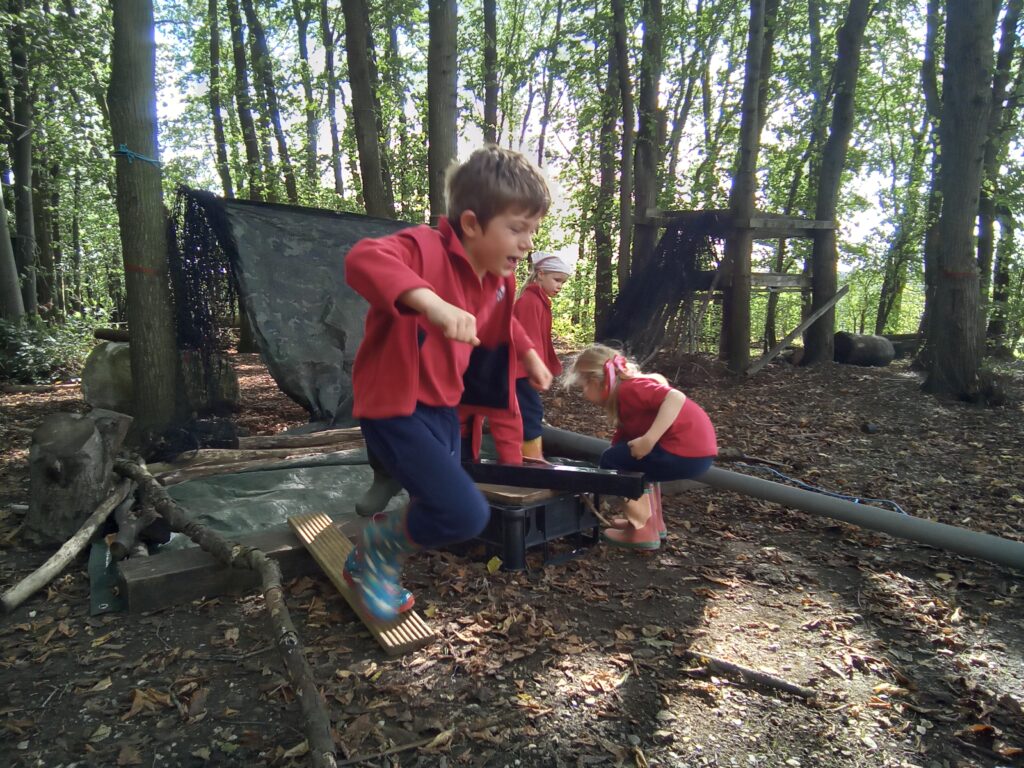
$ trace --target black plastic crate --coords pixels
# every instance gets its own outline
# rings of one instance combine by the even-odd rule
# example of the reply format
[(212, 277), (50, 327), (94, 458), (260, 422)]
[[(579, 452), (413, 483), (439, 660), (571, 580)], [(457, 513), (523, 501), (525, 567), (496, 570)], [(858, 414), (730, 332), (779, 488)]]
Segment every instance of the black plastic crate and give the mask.
[[(504, 570), (526, 570), (526, 550), (539, 546), (543, 548), (543, 560), (545, 564), (559, 563), (578, 555), (597, 542), (599, 521), (586, 506), (578, 495), (566, 494), (519, 505), (503, 505), (490, 500), (491, 518), (487, 526), (478, 538), (486, 544), (489, 552), (500, 554)], [(549, 557), (548, 546), (549, 542), (574, 536), (576, 546), (570, 551), (555, 557)]]

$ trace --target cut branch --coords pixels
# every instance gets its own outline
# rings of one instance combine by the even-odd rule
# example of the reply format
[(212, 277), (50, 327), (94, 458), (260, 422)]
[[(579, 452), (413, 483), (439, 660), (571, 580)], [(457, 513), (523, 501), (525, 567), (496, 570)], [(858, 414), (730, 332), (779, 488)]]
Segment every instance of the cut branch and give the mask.
[(277, 563), (260, 550), (234, 543), (188, 517), (175, 503), (146, 468), (125, 459), (115, 462), (115, 471), (136, 481), (142, 490), (144, 502), (150, 502), (175, 531), (183, 533), (204, 550), (229, 567), (254, 569), (260, 576), (273, 636), (302, 709), (312, 764), (318, 768), (333, 768), (337, 765), (328, 712), (306, 659), (300, 638), (293, 624), (283, 596), (280, 570)]
[(768, 673), (740, 665), (730, 661), (692, 650), (686, 650), (681, 653), (683, 657), (704, 665), (710, 669), (733, 675), (737, 675), (754, 684), (783, 691), (801, 698), (811, 703), (816, 702), (818, 695), (817, 691), (791, 682)]
[(134, 484), (126, 478), (117, 485), (113, 491), (86, 520), (78, 531), (52, 556), (38, 569), (4, 594), (2, 604), (5, 613), (10, 613), (37, 591), (48, 584), (67, 567), (89, 542), (97, 530), (119, 504), (131, 493)]

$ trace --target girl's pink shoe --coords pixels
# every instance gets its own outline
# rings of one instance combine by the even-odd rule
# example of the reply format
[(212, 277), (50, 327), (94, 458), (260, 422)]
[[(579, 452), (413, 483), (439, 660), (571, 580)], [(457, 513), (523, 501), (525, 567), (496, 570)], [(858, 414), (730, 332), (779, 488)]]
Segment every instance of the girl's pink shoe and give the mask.
[(630, 549), (654, 550), (660, 548), (661, 538), (658, 531), (655, 517), (652, 513), (645, 525), (638, 529), (626, 522), (626, 528), (608, 528), (602, 531), (601, 536), (602, 541), (613, 546)]

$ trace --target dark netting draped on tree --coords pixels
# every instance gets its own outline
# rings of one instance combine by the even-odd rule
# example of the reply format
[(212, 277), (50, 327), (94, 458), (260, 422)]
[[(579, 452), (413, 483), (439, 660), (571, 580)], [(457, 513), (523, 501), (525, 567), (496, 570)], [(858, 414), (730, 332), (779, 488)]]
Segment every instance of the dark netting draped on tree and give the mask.
[(232, 315), (235, 297), (235, 283), (227, 256), (221, 247), (216, 232), (209, 219), (208, 210), (190, 190), (180, 187), (176, 199), (169, 235), (170, 251), (169, 266), (174, 303), (175, 326), (178, 349), (198, 350), (206, 360), (212, 352), (226, 348), (230, 339), (227, 322)]
[(405, 222), (296, 206), (223, 199), (206, 192), (181, 187), (176, 207), (173, 267), (177, 311), (179, 344), (189, 348), (212, 350), (222, 343), (223, 333), (218, 322), (228, 317), (232, 289), (236, 291), (252, 325), (263, 360), (282, 391), (308, 410), (313, 420), (344, 424), (351, 420), (351, 372), (356, 350), (361, 340), (367, 304), (344, 282), (344, 257), (354, 244), (365, 237), (380, 237), (410, 226)]
[(605, 338), (621, 342), (635, 358), (644, 359), (666, 344), (677, 345), (688, 332), (695, 312), (702, 312), (693, 300), (696, 291), (710, 288), (707, 275), (717, 268), (717, 246), (731, 230), (731, 219), (726, 211), (694, 211), (679, 215), (668, 224), (653, 253), (645, 259), (620, 292), (612, 308)]

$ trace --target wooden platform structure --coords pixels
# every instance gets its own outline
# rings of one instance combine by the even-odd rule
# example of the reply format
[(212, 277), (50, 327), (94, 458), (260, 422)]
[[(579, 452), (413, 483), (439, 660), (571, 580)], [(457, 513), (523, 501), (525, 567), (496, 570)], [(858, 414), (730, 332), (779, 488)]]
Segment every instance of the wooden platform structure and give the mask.
[[(748, 219), (734, 221), (726, 210), (713, 211), (729, 222), (725, 229), (732, 231), (750, 230), (754, 240), (801, 238), (813, 238), (818, 231), (836, 229), (836, 222), (760, 212)], [(773, 272), (750, 273), (750, 284), (753, 290), (794, 291), (811, 290), (811, 280), (807, 275)], [(653, 208), (646, 211), (646, 215), (637, 219), (634, 224), (639, 233), (645, 229), (648, 242), (657, 242), (657, 231), (682, 216), (693, 215), (695, 211), (676, 211)], [(714, 270), (697, 273), (692, 285), (696, 290), (727, 289), (731, 288), (731, 275), (724, 274), (716, 276)], [(728, 231), (723, 230), (722, 237), (728, 237)]]
[(436, 635), (414, 609), (401, 614), (395, 622), (385, 625), (380, 623), (364, 609), (361, 602), (343, 578), (342, 571), (346, 558), (353, 548), (352, 542), (342, 534), (327, 515), (320, 513), (290, 517), (287, 522), (373, 636), (389, 655), (396, 656), (424, 647), (436, 639)]

